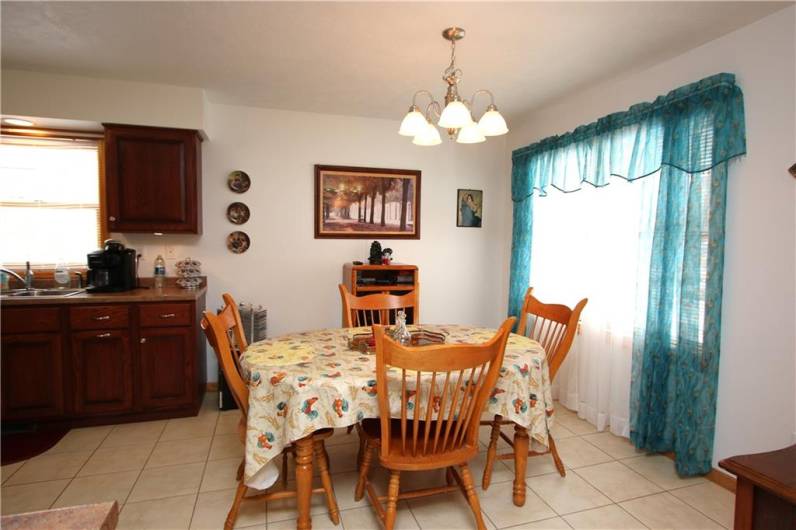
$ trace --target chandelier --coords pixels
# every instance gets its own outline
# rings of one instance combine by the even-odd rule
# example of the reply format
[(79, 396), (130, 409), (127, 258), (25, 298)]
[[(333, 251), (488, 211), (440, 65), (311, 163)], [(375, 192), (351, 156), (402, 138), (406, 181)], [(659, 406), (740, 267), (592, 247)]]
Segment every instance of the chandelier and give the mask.
[[(455, 43), (465, 37), (465, 30), (458, 27), (450, 27), (442, 31), (442, 37), (451, 42), (451, 56), (449, 66), (444, 70), (442, 78), (447, 84), (447, 90), (444, 99), (444, 109), (429, 90), (420, 90), (414, 94), (411, 105), (399, 128), (399, 135), (414, 137), (413, 144), (423, 146), (437, 145), (441, 143), (440, 133), (432, 120), (436, 120), (439, 127), (447, 130), (449, 138), (455, 139), (457, 143), (468, 144), (484, 142), (487, 136), (496, 136), (508, 133), (506, 122), (496, 107), (493, 94), (488, 90), (480, 89), (475, 91), (469, 100), (462, 100), (458, 92), (458, 86), (463, 72), (455, 64)], [(475, 98), (480, 95), (488, 95), (491, 100), (484, 113), (477, 122), (473, 118)], [(427, 96), (430, 101), (422, 112), (417, 103), (420, 96)]]

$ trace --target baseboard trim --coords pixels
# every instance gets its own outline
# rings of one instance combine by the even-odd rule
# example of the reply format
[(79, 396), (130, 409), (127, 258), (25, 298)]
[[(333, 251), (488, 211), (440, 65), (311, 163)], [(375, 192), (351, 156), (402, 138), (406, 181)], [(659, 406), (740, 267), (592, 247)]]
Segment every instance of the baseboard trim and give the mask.
[(704, 477), (710, 481), (734, 493), (736, 490), (736, 478), (729, 474), (718, 469), (714, 468)]
[(214, 392), (218, 391), (218, 383), (216, 382), (209, 382), (207, 383), (206, 384), (206, 392)]
[[(736, 481), (735, 477), (716, 468), (712, 468), (704, 477), (708, 480), (729, 491), (735, 493), (736, 489)], [(675, 454), (672, 452), (664, 452), (663, 455), (673, 460), (675, 459)]]

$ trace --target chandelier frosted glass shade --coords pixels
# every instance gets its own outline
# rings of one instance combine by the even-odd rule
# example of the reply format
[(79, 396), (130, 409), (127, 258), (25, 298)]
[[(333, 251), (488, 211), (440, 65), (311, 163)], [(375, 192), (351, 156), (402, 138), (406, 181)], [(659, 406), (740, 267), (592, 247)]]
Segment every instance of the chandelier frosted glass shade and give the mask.
[(452, 101), (446, 105), (442, 112), (438, 123), (439, 127), (450, 129), (457, 129), (462, 128), (472, 123), (472, 119), (470, 111), (461, 101)]
[[(469, 99), (460, 96), (459, 89), (463, 74), (461, 69), (456, 66), (456, 43), (465, 37), (465, 29), (454, 26), (445, 29), (442, 33), (443, 38), (450, 42), (451, 51), (450, 62), (443, 72), (442, 79), (447, 84), (443, 100), (437, 100), (429, 90), (418, 90), (412, 98), (412, 103), (399, 128), (399, 134), (405, 136), (413, 136), (413, 144), (423, 146), (439, 145), (441, 141), (440, 133), (436, 126), (445, 130), (450, 139), (462, 144), (485, 142), (487, 136), (496, 136), (505, 134), (509, 131), (505, 120), (497, 109), (493, 93), (485, 89), (477, 89)], [(477, 116), (475, 103), (478, 96), (488, 96), (489, 104), (477, 123), (473, 117)], [(428, 100), (428, 104), (420, 104), (421, 99)]]
[(403, 119), (399, 129), (399, 135), (408, 136), (416, 136), (426, 127), (427, 121), (423, 114), (419, 111), (418, 107), (413, 105)]
[(478, 127), (484, 136), (497, 136), (505, 134), (509, 131), (505, 120), (496, 108), (489, 108), (480, 119), (478, 123)]
[(412, 143), (421, 146), (430, 146), (439, 145), (441, 142), (441, 138), (438, 129), (431, 123), (426, 121), (424, 127), (414, 138)]
[(486, 139), (479, 127), (474, 121), (459, 130), (456, 141), (457, 143), (466, 144), (480, 143), (485, 141)]

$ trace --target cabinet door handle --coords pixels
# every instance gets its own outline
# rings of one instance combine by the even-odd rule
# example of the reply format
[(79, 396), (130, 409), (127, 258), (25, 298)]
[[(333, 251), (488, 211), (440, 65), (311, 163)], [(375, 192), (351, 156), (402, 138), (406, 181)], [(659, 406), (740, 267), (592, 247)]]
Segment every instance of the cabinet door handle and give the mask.
[(107, 332), (105, 333), (97, 334), (96, 337), (99, 338), (106, 338), (111, 337), (111, 333)]
[(159, 316), (163, 319), (173, 318), (177, 316), (176, 315), (175, 313), (165, 313), (167, 314), (162, 314)]
[(147, 339), (145, 338), (141, 338), (140, 341), (141, 344), (143, 344), (147, 342)]
[(109, 320), (111, 317), (108, 315), (100, 315), (102, 316), (98, 316), (94, 317), (94, 320), (99, 321)]
[(114, 216), (109, 216), (109, 221), (116, 221), (116, 217)]

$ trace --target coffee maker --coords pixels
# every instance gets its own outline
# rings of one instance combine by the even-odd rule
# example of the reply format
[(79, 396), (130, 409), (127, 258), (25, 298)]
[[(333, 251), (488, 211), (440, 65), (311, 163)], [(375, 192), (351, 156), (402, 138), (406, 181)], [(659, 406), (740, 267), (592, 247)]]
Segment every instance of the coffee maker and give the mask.
[(126, 248), (122, 243), (116, 240), (109, 239), (105, 241), (103, 249), (92, 252), (87, 255), (88, 262), (87, 291), (92, 292), (118, 292), (131, 290), (135, 288), (137, 283), (136, 258), (136, 250)]

